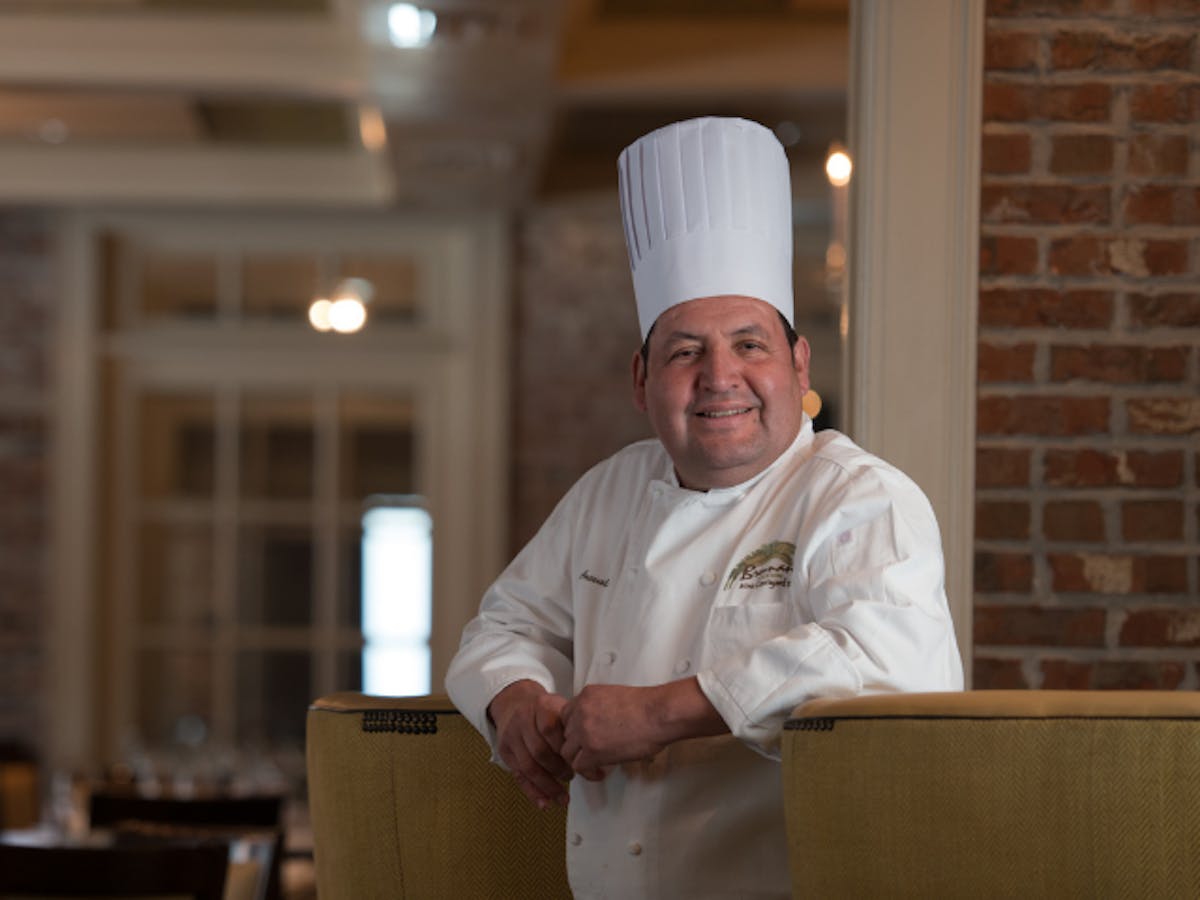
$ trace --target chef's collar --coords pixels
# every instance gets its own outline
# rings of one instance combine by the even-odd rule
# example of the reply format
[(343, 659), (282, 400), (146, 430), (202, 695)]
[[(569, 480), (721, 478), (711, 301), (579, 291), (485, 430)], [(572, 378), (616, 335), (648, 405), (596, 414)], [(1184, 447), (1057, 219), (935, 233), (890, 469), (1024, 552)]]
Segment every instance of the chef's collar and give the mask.
[(802, 425), (791, 445), (763, 470), (744, 482), (731, 486), (700, 491), (684, 487), (680, 484), (674, 465), (668, 460), (668, 472), (664, 478), (652, 480), (652, 485), (663, 487), (656, 493), (678, 500), (690, 500), (701, 503), (706, 506), (718, 506), (727, 505), (738, 500), (776, 468), (783, 464), (784, 460), (812, 443), (814, 436), (812, 421), (805, 412), (802, 421)]

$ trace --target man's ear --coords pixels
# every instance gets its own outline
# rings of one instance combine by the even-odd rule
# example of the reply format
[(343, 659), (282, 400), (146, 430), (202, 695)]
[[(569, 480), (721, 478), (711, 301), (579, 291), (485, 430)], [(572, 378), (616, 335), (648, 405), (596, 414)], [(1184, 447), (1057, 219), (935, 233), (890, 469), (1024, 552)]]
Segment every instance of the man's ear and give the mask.
[(811, 350), (806, 338), (799, 336), (792, 350), (794, 368), (798, 375), (802, 392), (807, 393), (810, 388), (810, 364)]
[(632, 362), (633, 400), (634, 406), (641, 412), (645, 413), (647, 408), (645, 391), (646, 373), (646, 366), (640, 350), (634, 352)]

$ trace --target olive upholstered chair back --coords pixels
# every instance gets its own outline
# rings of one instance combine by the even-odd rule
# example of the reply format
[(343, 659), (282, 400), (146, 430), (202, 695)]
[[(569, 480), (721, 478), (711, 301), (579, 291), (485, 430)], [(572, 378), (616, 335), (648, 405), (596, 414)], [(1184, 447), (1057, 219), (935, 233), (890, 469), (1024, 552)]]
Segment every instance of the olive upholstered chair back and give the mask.
[(822, 898), (899, 897), (1200, 898), (1200, 696), (1191, 692), (979, 691), (951, 694), (880, 695), (806, 704), (790, 719), (784, 733), (784, 781), (794, 894)]
[(318, 893), (322, 900), (421, 900), (475, 898), (570, 898), (565, 871), (565, 810), (538, 811), (519, 791), (508, 774), (490, 762), (487, 744), (445, 697), (387, 698), (342, 692), (316, 701), (309, 709), (307, 724), (307, 764)]

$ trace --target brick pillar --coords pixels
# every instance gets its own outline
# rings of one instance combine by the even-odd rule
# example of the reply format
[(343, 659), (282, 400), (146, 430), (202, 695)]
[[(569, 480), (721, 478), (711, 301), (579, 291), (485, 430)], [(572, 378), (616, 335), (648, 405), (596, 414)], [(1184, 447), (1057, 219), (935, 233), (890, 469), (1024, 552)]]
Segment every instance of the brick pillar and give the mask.
[(632, 406), (631, 359), (641, 340), (615, 188), (599, 195), (533, 208), (519, 226), (513, 351), (514, 437), (511, 534), (514, 554), (532, 537), (561, 497), (587, 469), (629, 443), (651, 435), (646, 419)]
[(1092, 0), (1070, 3), (1029, 0), (989, 0), (985, 43), (976, 538), (975, 683), (979, 688), (1192, 688), (1200, 686), (1200, 610), (1196, 559), (1200, 543), (1200, 123), (1200, 4), (1193, 0)]
[(52, 295), (52, 264), (48, 223), (36, 213), (0, 210), (0, 743), (15, 742), (36, 750), (41, 742), (44, 685), (42, 681), (46, 588), (48, 433), (48, 376), (50, 345), (49, 313)]

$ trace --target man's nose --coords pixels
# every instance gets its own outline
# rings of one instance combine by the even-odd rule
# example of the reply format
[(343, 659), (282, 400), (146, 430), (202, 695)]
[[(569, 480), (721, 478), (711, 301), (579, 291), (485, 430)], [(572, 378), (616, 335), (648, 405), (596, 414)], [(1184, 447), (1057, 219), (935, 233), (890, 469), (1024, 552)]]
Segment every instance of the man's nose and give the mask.
[(719, 348), (711, 350), (705, 354), (703, 364), (701, 368), (701, 387), (716, 393), (728, 391), (737, 385), (740, 377), (737, 357), (728, 348)]

